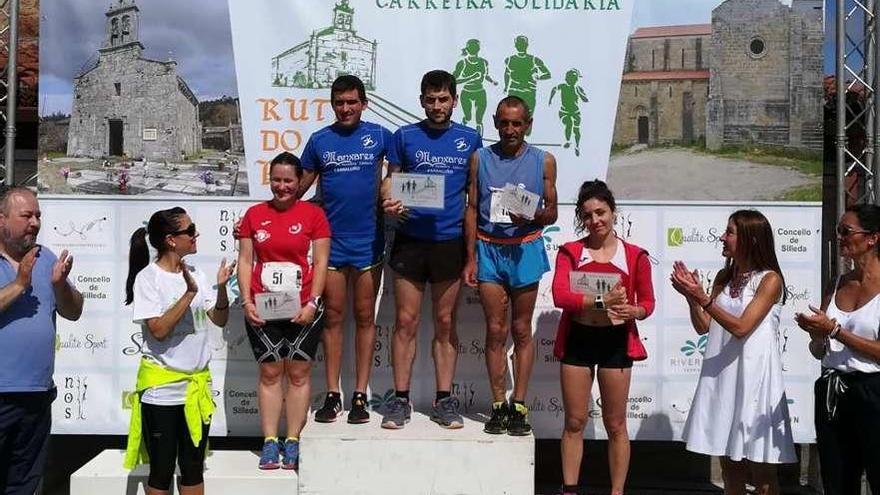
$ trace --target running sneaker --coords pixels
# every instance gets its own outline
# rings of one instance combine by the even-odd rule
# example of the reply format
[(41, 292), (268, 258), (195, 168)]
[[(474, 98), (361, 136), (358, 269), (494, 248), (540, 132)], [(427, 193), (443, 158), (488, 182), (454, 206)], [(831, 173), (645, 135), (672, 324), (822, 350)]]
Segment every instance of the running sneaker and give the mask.
[(351, 424), (361, 424), (368, 423), (370, 416), (366, 408), (367, 404), (367, 397), (365, 393), (359, 392), (355, 392), (352, 397), (351, 408), (348, 414), (347, 422)]
[(430, 419), (442, 427), (450, 429), (459, 429), (463, 427), (463, 419), (459, 411), (459, 400), (455, 397), (449, 396), (434, 402), (432, 409)]
[(401, 429), (411, 420), (412, 408), (410, 401), (400, 397), (395, 397), (386, 405), (386, 411), (382, 418), (381, 428), (389, 429)]
[(322, 407), (315, 412), (315, 421), (321, 423), (330, 423), (335, 422), (342, 412), (342, 406), (341, 397), (338, 392), (328, 392)]
[(259, 469), (264, 470), (270, 470), (277, 469), (281, 466), (279, 462), (280, 456), (280, 446), (278, 441), (274, 440), (267, 440), (264, 444), (262, 450), (259, 463)]
[(299, 441), (297, 440), (287, 439), (284, 444), (281, 464), (281, 468), (289, 470), (297, 469), (299, 457)]
[(509, 411), (507, 429), (507, 433), (512, 436), (526, 436), (532, 433), (532, 428), (528, 421), (528, 409), (524, 404), (518, 403), (513, 403)]
[(509, 413), (509, 408), (507, 402), (498, 402), (493, 405), (491, 417), (484, 427), (484, 432), (491, 434), (502, 434), (507, 432), (508, 417)]

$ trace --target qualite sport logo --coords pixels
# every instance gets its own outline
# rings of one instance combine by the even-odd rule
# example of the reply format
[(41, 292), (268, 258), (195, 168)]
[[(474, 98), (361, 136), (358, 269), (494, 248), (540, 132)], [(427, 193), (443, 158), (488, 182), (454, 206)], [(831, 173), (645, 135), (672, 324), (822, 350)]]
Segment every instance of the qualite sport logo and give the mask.
[(461, 138), (457, 138), (454, 142), (456, 150), (460, 152), (467, 150), (469, 146), (467, 142), (464, 138), (460, 137)]
[(670, 247), (681, 247), (684, 243), (684, 238), (683, 229), (680, 227), (671, 227), (667, 229), (667, 245)]
[(376, 141), (369, 135), (365, 135), (361, 137), (361, 142), (363, 146), (365, 149), (369, 149), (375, 146), (376, 145)]

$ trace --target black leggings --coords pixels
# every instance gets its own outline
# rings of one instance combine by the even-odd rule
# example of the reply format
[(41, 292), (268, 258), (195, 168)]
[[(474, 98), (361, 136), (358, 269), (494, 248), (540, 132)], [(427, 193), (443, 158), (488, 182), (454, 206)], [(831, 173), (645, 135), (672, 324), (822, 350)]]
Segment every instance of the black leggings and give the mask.
[(186, 423), (183, 405), (165, 406), (142, 403), (142, 435), (150, 458), (149, 487), (160, 490), (169, 490), (173, 479), (175, 462), (176, 460), (180, 470), (179, 485), (184, 486), (193, 486), (203, 483), (204, 461), (208, 438), (209, 425), (202, 425), (202, 438), (198, 447), (194, 446)]
[(861, 476), (864, 471), (873, 494), (880, 490), (880, 373), (850, 373), (843, 376), (848, 389), (838, 398), (836, 416), (832, 421), (827, 418), (826, 397), (828, 382), (821, 378), (815, 383), (815, 423), (820, 466), (825, 495), (859, 495), (861, 491)]

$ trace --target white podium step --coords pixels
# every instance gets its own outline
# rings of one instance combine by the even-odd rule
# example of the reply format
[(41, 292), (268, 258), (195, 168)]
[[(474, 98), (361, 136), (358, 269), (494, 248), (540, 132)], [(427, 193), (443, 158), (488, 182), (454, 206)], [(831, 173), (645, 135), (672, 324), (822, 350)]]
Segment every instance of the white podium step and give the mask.
[(534, 436), (518, 437), (484, 434), (482, 423), (466, 419), (464, 429), (446, 430), (433, 423), (424, 414), (414, 413), (411, 423), (401, 430), (385, 430), (380, 427), (380, 416), (374, 412), (368, 425), (349, 425), (342, 416), (336, 423), (326, 424), (310, 422), (302, 433), (299, 479), (299, 494), (304, 495), (386, 495), (390, 493), (413, 495), (534, 495)]
[[(297, 495), (297, 473), (291, 470), (280, 470), (262, 471), (257, 468), (259, 457), (258, 453), (247, 451), (213, 451), (206, 461), (205, 477), (205, 492), (214, 495), (239, 495), (245, 493), (282, 493), (292, 495)], [(73, 474), (70, 480), (70, 495), (116, 494), (137, 495), (144, 495), (149, 466), (143, 465), (129, 472), (122, 467), (124, 452), (117, 450), (105, 450)], [(176, 486), (172, 486), (172, 493), (177, 493)]]

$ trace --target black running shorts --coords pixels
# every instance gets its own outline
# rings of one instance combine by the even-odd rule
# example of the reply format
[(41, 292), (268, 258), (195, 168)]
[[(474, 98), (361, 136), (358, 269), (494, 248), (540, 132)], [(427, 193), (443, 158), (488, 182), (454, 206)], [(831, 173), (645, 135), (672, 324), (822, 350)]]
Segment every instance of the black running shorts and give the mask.
[(316, 312), (315, 319), (310, 325), (304, 326), (296, 324), (286, 320), (268, 321), (261, 327), (253, 327), (245, 320), (247, 333), (257, 363), (276, 362), (285, 359), (304, 361), (314, 361), (324, 325), (324, 309), (323, 304)]
[(627, 354), (627, 329), (625, 324), (601, 327), (586, 326), (572, 321), (567, 337), (564, 356), (561, 362), (568, 365), (587, 367), (611, 368), (620, 369), (633, 367), (633, 361)]
[(395, 237), (389, 262), (389, 266), (398, 274), (408, 280), (418, 283), (430, 282), (434, 283), (454, 280), (460, 277), (464, 266), (465, 256), (465, 250), (463, 238), (458, 238), (442, 241), (429, 241), (417, 239), (398, 232)]

